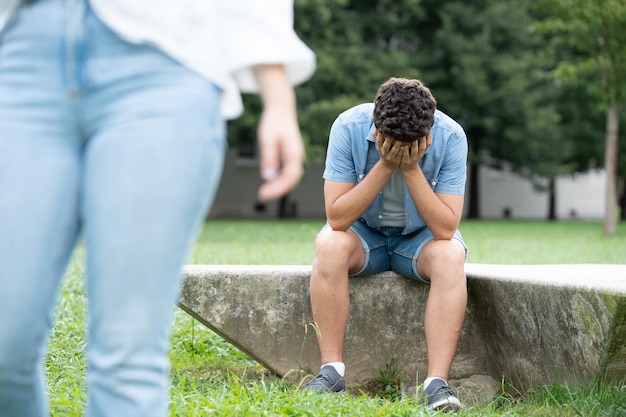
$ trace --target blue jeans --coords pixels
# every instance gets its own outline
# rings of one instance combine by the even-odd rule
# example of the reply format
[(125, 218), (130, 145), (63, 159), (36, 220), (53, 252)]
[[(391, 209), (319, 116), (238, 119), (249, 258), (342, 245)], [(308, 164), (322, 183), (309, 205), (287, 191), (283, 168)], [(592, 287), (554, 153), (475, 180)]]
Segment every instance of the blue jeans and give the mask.
[(225, 147), (225, 125), (219, 114), (220, 89), (151, 46), (131, 44), (114, 35), (92, 12), (86, 0), (42, 0), (20, 8), (0, 37), (0, 416), (49, 416), (43, 365), (61, 280), (78, 239), (84, 239), (87, 250), (88, 342), (88, 416), (139, 416), (160, 417), (167, 415), (169, 363), (167, 357), (172, 319), (181, 280), (181, 271), (218, 186)]

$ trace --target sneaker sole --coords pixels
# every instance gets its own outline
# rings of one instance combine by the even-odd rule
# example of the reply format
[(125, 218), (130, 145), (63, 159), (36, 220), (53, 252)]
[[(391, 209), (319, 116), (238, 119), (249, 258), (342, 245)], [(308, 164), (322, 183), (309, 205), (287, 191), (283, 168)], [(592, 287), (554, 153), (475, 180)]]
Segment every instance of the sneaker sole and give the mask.
[(459, 411), (461, 408), (461, 404), (458, 400), (454, 401), (456, 399), (451, 400), (450, 398), (440, 400), (433, 404), (427, 405), (427, 409), (435, 411)]

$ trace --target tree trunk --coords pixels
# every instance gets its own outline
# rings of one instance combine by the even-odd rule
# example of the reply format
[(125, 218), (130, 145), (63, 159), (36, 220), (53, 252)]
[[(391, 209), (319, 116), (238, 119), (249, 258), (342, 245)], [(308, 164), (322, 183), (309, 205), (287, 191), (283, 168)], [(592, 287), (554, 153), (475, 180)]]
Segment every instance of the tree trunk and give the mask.
[(616, 180), (617, 174), (617, 157), (618, 135), (618, 107), (616, 102), (612, 101), (607, 112), (606, 124), (605, 155), (604, 161), (606, 176), (606, 191), (605, 202), (604, 225), (604, 235), (611, 236), (615, 235), (617, 219), (616, 213), (617, 203), (617, 184)]
[(549, 201), (548, 216), (548, 220), (552, 221), (556, 221), (556, 179), (553, 175), (549, 180)]
[(469, 197), (468, 206), (469, 204), (468, 217), (470, 219), (479, 219), (479, 191), (479, 164), (470, 164), (469, 187)]
[(297, 207), (296, 203), (289, 198), (289, 193), (279, 199), (278, 206), (278, 218), (283, 219), (297, 218)]
[(620, 220), (623, 220), (622, 221), (626, 220), (626, 181), (623, 181), (622, 189), (620, 195), (620, 202), (619, 200), (620, 208)]

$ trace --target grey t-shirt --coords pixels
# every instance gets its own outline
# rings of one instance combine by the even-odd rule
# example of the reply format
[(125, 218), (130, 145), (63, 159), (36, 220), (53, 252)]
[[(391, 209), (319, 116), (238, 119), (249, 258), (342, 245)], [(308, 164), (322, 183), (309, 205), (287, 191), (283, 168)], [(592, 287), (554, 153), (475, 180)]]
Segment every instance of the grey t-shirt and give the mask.
[(395, 227), (405, 227), (405, 221), (404, 196), (403, 178), (399, 168), (393, 174), (383, 189), (383, 206), (381, 224), (382, 226)]

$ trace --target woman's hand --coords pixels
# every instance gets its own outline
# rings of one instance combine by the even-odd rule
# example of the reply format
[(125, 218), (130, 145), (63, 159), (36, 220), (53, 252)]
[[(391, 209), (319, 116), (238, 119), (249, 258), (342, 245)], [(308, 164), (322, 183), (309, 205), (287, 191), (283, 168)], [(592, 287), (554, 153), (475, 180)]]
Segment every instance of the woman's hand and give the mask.
[(297, 186), (304, 172), (303, 166), (305, 157), (305, 150), (297, 118), (295, 92), (288, 80), (283, 65), (260, 65), (255, 68), (255, 76), (259, 85), (263, 106), (263, 112), (257, 130), (257, 137), (260, 153), (260, 174), (264, 181), (259, 190), (258, 196), (261, 201), (272, 200), (283, 196)]

